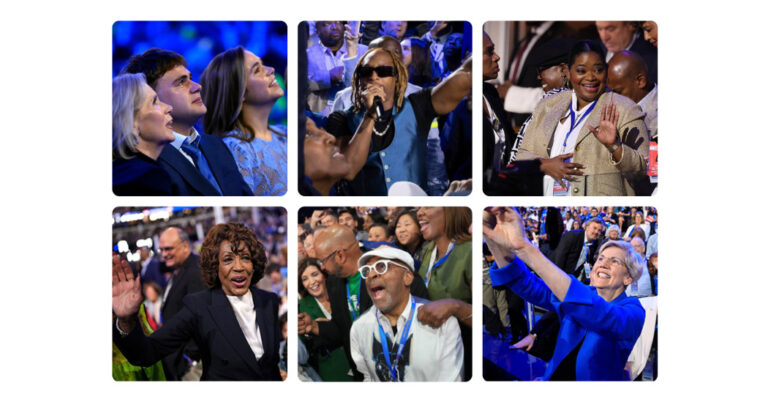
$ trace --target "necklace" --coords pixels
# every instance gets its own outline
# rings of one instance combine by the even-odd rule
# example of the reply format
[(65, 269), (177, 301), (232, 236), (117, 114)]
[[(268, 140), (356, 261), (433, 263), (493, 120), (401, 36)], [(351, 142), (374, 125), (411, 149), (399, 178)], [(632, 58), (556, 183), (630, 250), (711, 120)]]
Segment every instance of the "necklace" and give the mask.
[(393, 119), (391, 116), (386, 126), (383, 131), (379, 132), (376, 128), (376, 124), (374, 123), (373, 129), (373, 133), (379, 136), (382, 136), (386, 134), (390, 127)]

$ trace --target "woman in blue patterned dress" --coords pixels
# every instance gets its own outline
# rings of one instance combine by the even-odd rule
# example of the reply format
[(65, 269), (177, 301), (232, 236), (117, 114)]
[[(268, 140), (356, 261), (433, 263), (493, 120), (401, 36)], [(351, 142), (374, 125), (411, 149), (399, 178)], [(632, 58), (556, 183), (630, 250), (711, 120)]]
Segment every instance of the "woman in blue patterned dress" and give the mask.
[(210, 62), (201, 77), (202, 95), (207, 111), (203, 119), (203, 127), (206, 132), (219, 136), (231, 151), (241, 173), (255, 195), (284, 195), (287, 189), (287, 162), (286, 131), (285, 127), (269, 126), (268, 119), (273, 106), (285, 94), (274, 76), (274, 68), (263, 65), (260, 57), (239, 46), (221, 53)]

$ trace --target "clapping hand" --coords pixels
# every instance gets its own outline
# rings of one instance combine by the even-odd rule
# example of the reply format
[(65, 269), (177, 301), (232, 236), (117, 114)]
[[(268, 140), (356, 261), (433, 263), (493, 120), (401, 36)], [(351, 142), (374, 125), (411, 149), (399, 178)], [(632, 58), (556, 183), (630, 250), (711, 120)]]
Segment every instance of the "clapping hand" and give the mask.
[(138, 312), (143, 299), (141, 291), (140, 276), (138, 275), (134, 278), (133, 273), (127, 261), (122, 259), (118, 256), (114, 254), (112, 265), (112, 306), (114, 314), (121, 320), (128, 320), (134, 317)]

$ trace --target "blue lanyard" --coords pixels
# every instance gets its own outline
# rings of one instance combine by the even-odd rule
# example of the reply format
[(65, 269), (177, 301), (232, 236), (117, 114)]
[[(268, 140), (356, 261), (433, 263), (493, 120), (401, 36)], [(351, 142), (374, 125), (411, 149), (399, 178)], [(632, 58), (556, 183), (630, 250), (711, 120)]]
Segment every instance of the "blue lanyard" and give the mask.
[[(379, 313), (377, 309), (377, 323), (384, 355), (386, 363), (391, 375), (392, 381), (398, 381), (397, 365), (402, 355), (402, 352), (407, 341), (410, 328), (414, 316), (415, 308), (415, 300), (412, 299), (410, 314), (406, 324), (400, 334), (398, 350), (393, 364), (390, 358), (388, 343), (389, 336), (384, 331), (379, 321)], [(401, 377), (399, 380), (404, 381)]]
[[(357, 293), (357, 307), (355, 306), (350, 297), (350, 285), (347, 279), (346, 289), (346, 293), (348, 304), (348, 306), (353, 317), (354, 322), (357, 318), (357, 314), (359, 311), (360, 295), (360, 291), (362, 287), (362, 283), (359, 283)], [(357, 309), (357, 313), (356, 312)]]
[(574, 129), (576, 127), (589, 115), (596, 105), (596, 101), (593, 102), (589, 107), (585, 113), (576, 122), (576, 114), (573, 108), (573, 104), (570, 105), (570, 111), (571, 115), (570, 124), (570, 130), (566, 135), (565, 139), (563, 143), (563, 149), (565, 149), (567, 141)]
[[(431, 271), (441, 265), (447, 259), (454, 248), (455, 244), (451, 242), (448, 249), (447, 253), (441, 258), (433, 265), (429, 267), (424, 280), (425, 287), (427, 287), (430, 279), (431, 273)], [(437, 249), (437, 245), (435, 245), (435, 250)]]

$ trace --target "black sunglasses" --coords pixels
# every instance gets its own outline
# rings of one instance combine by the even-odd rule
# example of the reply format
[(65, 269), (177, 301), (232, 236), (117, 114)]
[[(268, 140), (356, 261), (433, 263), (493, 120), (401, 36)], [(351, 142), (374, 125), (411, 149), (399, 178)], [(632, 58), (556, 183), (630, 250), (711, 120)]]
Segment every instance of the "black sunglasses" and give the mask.
[(395, 74), (395, 68), (392, 66), (382, 66), (372, 67), (364, 66), (359, 68), (359, 76), (362, 78), (370, 78), (375, 70), (378, 77), (382, 78), (389, 77), (393, 77)]

